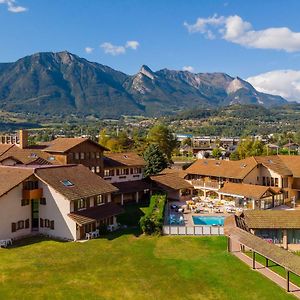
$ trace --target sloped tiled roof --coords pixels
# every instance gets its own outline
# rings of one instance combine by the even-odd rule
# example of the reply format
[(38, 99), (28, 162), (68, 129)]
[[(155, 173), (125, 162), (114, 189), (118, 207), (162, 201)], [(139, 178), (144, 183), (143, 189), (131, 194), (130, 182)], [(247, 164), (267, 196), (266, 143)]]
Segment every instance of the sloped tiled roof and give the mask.
[(295, 177), (300, 178), (300, 155), (279, 155), (280, 160), (283, 162), (293, 175)]
[(258, 185), (254, 185), (241, 183), (225, 183), (223, 187), (219, 190), (220, 193), (227, 194), (238, 195), (243, 196), (248, 198), (252, 198), (258, 200), (268, 191), (269, 191), (274, 194), (278, 194), (278, 190), (276, 190), (271, 187)]
[[(279, 174), (280, 175), (285, 176), (289, 176), (293, 174), (291, 170), (288, 167), (284, 160), (282, 160), (280, 156), (274, 155), (270, 156), (255, 156), (255, 161), (256, 159), (257, 163), (261, 164)], [(291, 156), (287, 156), (288, 158), (289, 160)]]
[(300, 256), (292, 253), (262, 239), (248, 232), (236, 227), (230, 230), (229, 234), (230, 238), (251, 249), (259, 254), (264, 256), (279, 265), (296, 274), (300, 277)]
[(109, 150), (104, 147), (91, 140), (88, 138), (57, 138), (55, 139), (49, 143), (47, 147), (43, 149), (43, 151), (48, 152), (53, 152), (64, 153), (68, 151), (78, 145), (85, 142), (89, 142), (92, 143), (100, 148), (102, 149), (100, 150)]
[(2, 155), (12, 147), (15, 145), (11, 144), (0, 144), (0, 156)]
[(136, 180), (132, 181), (120, 182), (113, 183), (113, 184), (119, 191), (117, 192), (122, 193), (132, 193), (140, 191), (145, 191), (143, 190), (151, 189), (152, 187), (151, 183), (150, 183), (145, 179), (141, 179), (143, 180)]
[(222, 177), (226, 178), (243, 179), (257, 164), (256, 160), (252, 157), (250, 157), (245, 159), (237, 161), (217, 160), (199, 159), (188, 168), (185, 170), (189, 174), (197, 174), (207, 176)]
[(0, 166), (0, 179), (1, 177), (0, 184), (0, 197), (11, 190), (29, 177), (34, 174), (34, 169), (30, 168), (9, 167), (7, 166)]
[(244, 211), (244, 216), (245, 222), (248, 228), (255, 229), (300, 229), (300, 210), (250, 210), (248, 211)]
[(164, 187), (164, 188), (173, 190), (186, 189), (193, 188), (193, 186), (188, 182), (177, 174), (175, 173), (168, 173), (164, 174), (160, 174), (152, 176), (150, 178), (159, 185)]
[[(109, 193), (117, 191), (117, 188), (107, 182), (99, 176), (93, 173), (87, 168), (81, 165), (67, 165), (63, 166), (56, 166), (42, 167), (36, 168), (35, 173), (38, 178), (45, 182), (70, 201), (93, 196), (101, 194)], [(70, 186), (65, 186), (62, 182), (68, 180), (74, 185)]]
[(119, 153), (105, 153), (104, 156), (104, 168), (110, 168), (126, 166), (128, 167), (139, 166), (144, 166), (145, 164), (145, 160), (135, 152), (123, 152)]
[(118, 215), (123, 213), (124, 209), (118, 205), (112, 202), (110, 202), (99, 206), (90, 208), (85, 210), (69, 213), (68, 216), (77, 223), (77, 224), (82, 225), (94, 222), (98, 220), (101, 220), (109, 217)]
[(38, 149), (34, 149), (28, 148), (23, 149), (15, 145), (12, 145), (5, 153), (0, 156), (0, 161), (4, 161), (6, 159), (11, 158), (23, 164), (28, 165), (32, 164), (37, 165), (58, 164), (58, 163), (53, 156), (50, 160), (51, 155), (42, 151)]
[(180, 177), (183, 178), (187, 175), (187, 172), (185, 170), (173, 168), (166, 168), (159, 173), (160, 174), (175, 174)]

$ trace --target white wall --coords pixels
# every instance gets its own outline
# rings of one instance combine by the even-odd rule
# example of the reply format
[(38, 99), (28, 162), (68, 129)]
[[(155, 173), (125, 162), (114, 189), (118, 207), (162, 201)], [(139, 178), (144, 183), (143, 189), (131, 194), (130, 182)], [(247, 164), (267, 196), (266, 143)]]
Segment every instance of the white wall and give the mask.
[[(22, 194), (23, 185), (20, 184), (5, 195), (0, 198), (0, 239), (17, 238), (31, 234), (31, 205), (21, 206)], [(30, 228), (26, 229), (17, 230), (16, 232), (12, 233), (12, 227), (11, 223), (16, 223), (19, 221), (24, 220), (25, 222), (26, 218), (30, 220)], [(3, 177), (1, 180), (5, 180)]]
[(59, 238), (75, 240), (76, 238), (76, 224), (71, 218), (67, 216), (70, 212), (70, 201), (65, 198), (51, 187), (45, 184), (40, 182), (43, 189), (43, 194), (46, 199), (46, 205), (40, 205), (40, 213), (39, 218), (45, 219), (54, 220), (54, 230), (47, 228), (39, 228), (39, 232)]
[(143, 173), (138, 173), (138, 174), (120, 175), (108, 176), (104, 176), (104, 179), (108, 182), (112, 183), (121, 182), (133, 181), (140, 180), (143, 178)]

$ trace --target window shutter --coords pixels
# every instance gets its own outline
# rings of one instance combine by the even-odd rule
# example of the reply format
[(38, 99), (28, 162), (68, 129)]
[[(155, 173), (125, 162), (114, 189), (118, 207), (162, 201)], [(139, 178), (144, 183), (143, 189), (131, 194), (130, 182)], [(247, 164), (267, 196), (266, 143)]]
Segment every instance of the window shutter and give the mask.
[(54, 229), (54, 220), (52, 220), (51, 223), (50, 227), (53, 231)]
[(44, 226), (44, 221), (41, 217), (40, 219), (40, 227), (43, 228)]
[(30, 223), (29, 219), (26, 219), (25, 222), (25, 227), (26, 229), (29, 228)]
[(16, 232), (16, 223), (12, 223), (11, 226), (12, 224), (12, 232)]
[(74, 202), (73, 200), (74, 206), (74, 211), (77, 211), (78, 209), (78, 202), (76, 199)]

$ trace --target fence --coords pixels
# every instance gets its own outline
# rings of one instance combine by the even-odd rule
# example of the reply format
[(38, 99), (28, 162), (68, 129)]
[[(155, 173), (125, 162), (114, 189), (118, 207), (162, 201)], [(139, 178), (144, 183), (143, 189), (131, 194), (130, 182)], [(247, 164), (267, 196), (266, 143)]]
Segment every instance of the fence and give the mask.
[(185, 235), (200, 236), (204, 235), (208, 236), (213, 235), (224, 235), (224, 227), (222, 226), (184, 226), (168, 225), (164, 225), (163, 228), (163, 235)]

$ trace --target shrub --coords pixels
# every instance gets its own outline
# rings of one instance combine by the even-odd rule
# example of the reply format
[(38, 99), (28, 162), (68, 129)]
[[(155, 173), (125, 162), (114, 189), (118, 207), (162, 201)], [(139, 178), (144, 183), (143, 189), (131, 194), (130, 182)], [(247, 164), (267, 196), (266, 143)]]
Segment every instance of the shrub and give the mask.
[(140, 225), (141, 229), (144, 233), (149, 235), (154, 234), (161, 234), (162, 227), (163, 225), (164, 211), (166, 200), (166, 195), (164, 194), (157, 194), (152, 196), (150, 200), (150, 204), (145, 215), (140, 219)]

